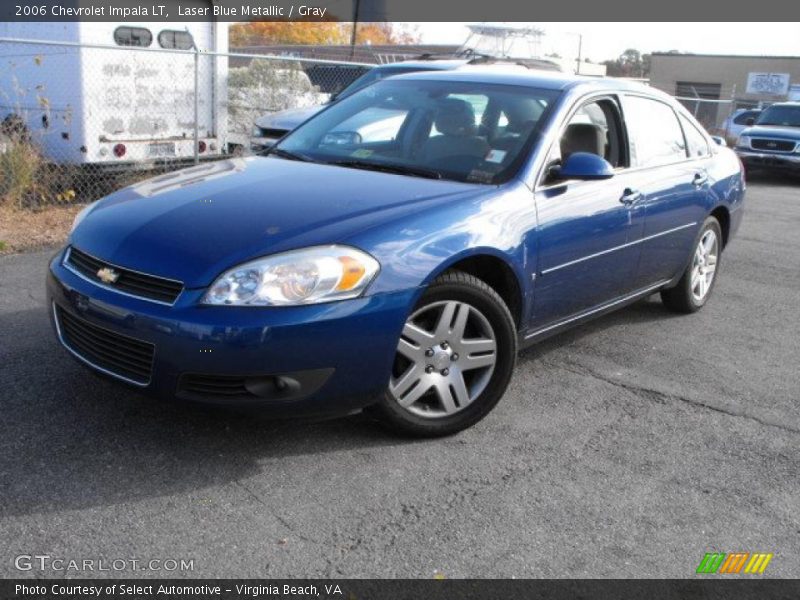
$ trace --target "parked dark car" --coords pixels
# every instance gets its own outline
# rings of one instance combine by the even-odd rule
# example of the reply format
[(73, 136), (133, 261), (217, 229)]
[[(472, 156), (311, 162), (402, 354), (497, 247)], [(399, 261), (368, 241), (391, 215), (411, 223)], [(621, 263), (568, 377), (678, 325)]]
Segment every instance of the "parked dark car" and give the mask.
[[(686, 313), (700, 310), (711, 298), (723, 252), (741, 223), (745, 186), (739, 161), (730, 149), (717, 146), (679, 103), (652, 88), (616, 80), (576, 78), (562, 74), (495, 69), (418, 73), (380, 81), (332, 105), (280, 141), (266, 157), (239, 158), (190, 168), (123, 189), (88, 207), (77, 218), (67, 246), (52, 259), (47, 280), (48, 306), (58, 339), (71, 354), (91, 368), (157, 397), (253, 406), (293, 414), (349, 412), (364, 409), (401, 432), (425, 436), (450, 434), (478, 422), (498, 403), (510, 381), (518, 349), (657, 292), (669, 308)], [(355, 131), (356, 126), (380, 133), (367, 141)]]
[(764, 110), (754, 121), (750, 121), (737, 140), (735, 150), (747, 169), (756, 168), (789, 171), (800, 174), (800, 103), (795, 102), (775, 103)]

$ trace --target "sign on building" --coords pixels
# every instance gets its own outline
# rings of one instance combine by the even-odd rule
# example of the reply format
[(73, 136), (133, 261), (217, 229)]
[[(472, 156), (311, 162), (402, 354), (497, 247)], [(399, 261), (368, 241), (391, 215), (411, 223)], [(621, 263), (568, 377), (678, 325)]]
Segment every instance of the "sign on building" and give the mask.
[(786, 73), (760, 73), (752, 72), (748, 74), (747, 89), (747, 94), (782, 96), (787, 94), (790, 81), (790, 74)]

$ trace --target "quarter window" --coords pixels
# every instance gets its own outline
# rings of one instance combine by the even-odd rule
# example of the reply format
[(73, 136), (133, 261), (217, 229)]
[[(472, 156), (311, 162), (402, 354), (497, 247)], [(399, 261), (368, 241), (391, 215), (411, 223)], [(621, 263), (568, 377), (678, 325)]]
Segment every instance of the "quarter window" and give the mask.
[(695, 125), (681, 114), (680, 119), (686, 137), (688, 157), (693, 158), (704, 157), (710, 154), (709, 146), (706, 138)]
[(677, 117), (672, 108), (665, 103), (652, 99), (636, 96), (625, 96), (623, 105), (629, 137), (631, 162), (636, 167), (651, 167), (673, 163), (686, 159), (686, 148), (682, 130)]
[(126, 46), (149, 47), (152, 42), (152, 34), (147, 28), (129, 27), (118, 27), (114, 32), (114, 39), (117, 45)]
[(188, 50), (194, 48), (194, 40), (190, 33), (185, 31), (169, 30), (164, 30), (159, 33), (158, 38), (159, 45), (163, 48), (168, 49), (173, 49)]

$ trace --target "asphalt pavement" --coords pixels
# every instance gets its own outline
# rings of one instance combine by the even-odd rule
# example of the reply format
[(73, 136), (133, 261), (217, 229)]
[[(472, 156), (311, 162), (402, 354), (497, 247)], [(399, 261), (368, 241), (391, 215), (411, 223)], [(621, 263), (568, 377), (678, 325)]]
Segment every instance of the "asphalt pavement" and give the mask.
[[(411, 441), (390, 435), (360, 415), (329, 421), (271, 420), (154, 401), (90, 374), (57, 345), (47, 321), (43, 280), (51, 251), (0, 257), (0, 577), (109, 576), (278, 577), (691, 577), (706, 551), (775, 553), (766, 576), (800, 577), (800, 197), (800, 184), (758, 179), (750, 183), (744, 224), (724, 256), (714, 296), (702, 312), (684, 317), (666, 311), (656, 296), (524, 351), (507, 395), (484, 421), (457, 436), (433, 441)], [(19, 555), (49, 555), (51, 560), (192, 560), (192, 571), (18, 571), (14, 564)]]

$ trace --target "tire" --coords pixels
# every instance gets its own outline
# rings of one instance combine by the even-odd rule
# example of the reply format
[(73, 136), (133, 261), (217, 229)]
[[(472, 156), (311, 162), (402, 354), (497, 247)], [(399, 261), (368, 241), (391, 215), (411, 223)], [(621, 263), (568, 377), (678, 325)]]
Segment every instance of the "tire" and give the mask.
[(484, 282), (469, 274), (453, 270), (443, 274), (432, 283), (411, 312), (398, 342), (398, 350), (387, 390), (380, 402), (369, 409), (386, 427), (398, 433), (419, 437), (433, 437), (449, 435), (470, 427), (488, 414), (504, 394), (513, 372), (517, 353), (517, 334), (514, 321), (507, 306), (498, 294)]
[[(720, 225), (715, 217), (707, 217), (695, 241), (688, 265), (681, 278), (675, 287), (661, 291), (661, 297), (664, 304), (673, 311), (684, 313), (692, 313), (701, 309), (707, 302), (710, 297), (717, 279), (722, 256), (722, 234)], [(707, 248), (709, 239), (713, 239), (713, 247), (701, 258), (701, 244)]]

